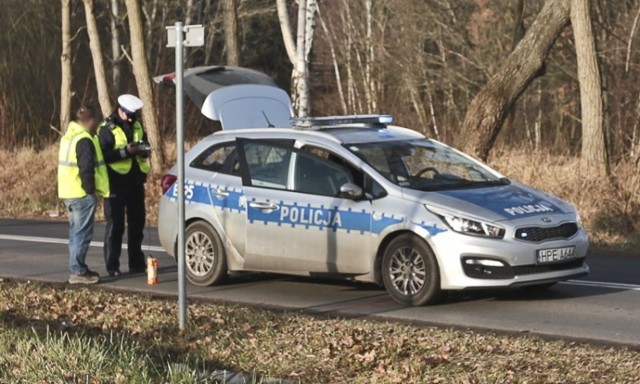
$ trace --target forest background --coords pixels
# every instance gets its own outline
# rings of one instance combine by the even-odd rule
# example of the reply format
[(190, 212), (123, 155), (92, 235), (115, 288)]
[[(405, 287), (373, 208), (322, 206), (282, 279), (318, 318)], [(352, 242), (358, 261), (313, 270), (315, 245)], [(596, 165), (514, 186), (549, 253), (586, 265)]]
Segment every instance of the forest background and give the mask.
[[(174, 71), (174, 52), (166, 47), (165, 27), (178, 20), (206, 26), (205, 46), (188, 50), (186, 67), (209, 65), (238, 65), (266, 72), (299, 103), (299, 73), (306, 71), (308, 99), (305, 112), (314, 115), (365, 113), (390, 113), (399, 125), (410, 127), (438, 140), (466, 149), (507, 175), (560, 196), (577, 205), (596, 244), (631, 250), (637, 245), (640, 220), (640, 178), (638, 174), (640, 131), (640, 39), (639, 35), (640, 0), (595, 0), (587, 2), (600, 81), (603, 143), (606, 153), (606, 172), (597, 164), (585, 167), (585, 134), (575, 31), (566, 15), (542, 58), (530, 57), (540, 64), (507, 112), (486, 152), (464, 141), (473, 133), (468, 120), (475, 100), (501, 71), (541, 14), (561, 0), (322, 0), (315, 1), (251, 0), (164, 1), (154, 0), (4, 0), (0, 20), (0, 147), (0, 216), (49, 215), (62, 210), (55, 194), (55, 158), (59, 139), (69, 112), (82, 103), (95, 103), (106, 113), (118, 94), (125, 92), (144, 94), (138, 68), (143, 58), (150, 76)], [(149, 90), (152, 103), (144, 122), (155, 131), (157, 159), (149, 187), (149, 208), (152, 223), (159, 193), (158, 177), (175, 161), (175, 93), (154, 84)], [(189, 144), (212, 132), (215, 125), (201, 116), (196, 107), (189, 105), (185, 119)], [(301, 40), (297, 35), (300, 3), (306, 5), (306, 27)], [(102, 60), (102, 72), (96, 68), (97, 51)], [(300, 67), (296, 53), (301, 53), (306, 66)], [(65, 75), (65, 64), (72, 72)]]

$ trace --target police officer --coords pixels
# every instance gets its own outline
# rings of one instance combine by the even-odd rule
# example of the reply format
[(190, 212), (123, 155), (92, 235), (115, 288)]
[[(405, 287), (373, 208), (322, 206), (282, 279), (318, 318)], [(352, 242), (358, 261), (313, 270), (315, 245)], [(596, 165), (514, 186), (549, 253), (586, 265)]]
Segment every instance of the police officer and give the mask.
[(120, 258), (122, 247), (122, 239), (125, 228), (125, 215), (127, 220), (128, 263), (129, 273), (143, 273), (145, 269), (145, 259), (142, 249), (143, 233), (146, 219), (144, 186), (150, 167), (148, 158), (150, 154), (149, 145), (138, 115), (144, 103), (137, 96), (125, 94), (118, 97), (118, 106), (111, 116), (106, 119), (99, 131), (99, 140), (107, 166), (111, 191), (110, 197), (105, 201), (104, 212), (107, 221), (104, 244), (104, 258), (109, 276), (120, 276)]
[(85, 263), (87, 251), (93, 236), (94, 218), (97, 205), (97, 195), (104, 197), (109, 196), (109, 180), (101, 149), (95, 134), (99, 119), (97, 111), (91, 107), (81, 106), (76, 114), (76, 121), (71, 121), (60, 143), (58, 166), (58, 195), (63, 200), (67, 208), (70, 226), (69, 235), (69, 261), (71, 274), (68, 281), (71, 284), (91, 284), (99, 282), (99, 274), (90, 270)]

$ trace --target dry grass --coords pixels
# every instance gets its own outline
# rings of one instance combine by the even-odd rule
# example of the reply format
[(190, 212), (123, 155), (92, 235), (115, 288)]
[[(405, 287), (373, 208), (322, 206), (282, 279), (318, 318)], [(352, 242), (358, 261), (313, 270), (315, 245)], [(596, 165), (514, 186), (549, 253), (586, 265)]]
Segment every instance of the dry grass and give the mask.
[[(577, 157), (519, 150), (497, 150), (491, 160), (491, 165), (508, 176), (559, 196), (577, 206), (594, 244), (628, 251), (640, 244), (637, 225), (640, 221), (640, 176), (637, 168), (631, 161), (621, 162), (613, 166), (613, 178), (606, 181), (580, 171)], [(52, 215), (64, 216), (64, 207), (57, 198), (56, 185), (56, 168), (57, 146), (50, 146), (39, 152), (29, 149), (10, 151), (0, 151), (0, 217), (48, 217)], [(148, 222), (156, 226), (159, 197), (161, 193), (159, 177), (151, 177), (147, 184)], [(175, 157), (174, 145), (167, 144), (168, 159)], [(103, 211), (99, 210), (98, 219)]]
[[(182, 363), (203, 371), (226, 369), (237, 372), (255, 373), (262, 377), (289, 378), (294, 382), (317, 383), (638, 383), (640, 379), (640, 353), (626, 348), (599, 346), (525, 336), (510, 336), (361, 320), (317, 318), (300, 314), (201, 302), (190, 304), (188, 330), (181, 334), (176, 328), (177, 303), (173, 300), (154, 299), (144, 295), (127, 295), (120, 292), (95, 289), (63, 287), (56, 288), (47, 285), (0, 281), (0, 382), (86, 382), (65, 380), (70, 375), (89, 373), (93, 376), (90, 383), (195, 382), (166, 379), (166, 364)], [(96, 364), (96, 355), (105, 355), (106, 359)], [(137, 371), (151, 375), (146, 380)], [(153, 366), (161, 371), (154, 375)]]
[[(57, 164), (58, 148), (56, 144), (39, 151), (28, 148), (12, 151), (0, 150), (0, 187), (0, 217), (56, 218), (65, 216), (64, 204), (57, 198)], [(161, 193), (160, 177), (150, 177), (147, 184), (147, 207), (149, 224), (155, 225), (157, 221), (158, 204)], [(104, 218), (102, 208), (98, 208), (97, 215), (99, 220)]]
[(9, 152), (4, 150), (0, 150), (0, 209), (0, 216), (40, 215), (49, 210), (54, 210), (61, 206), (57, 197), (56, 173), (57, 169), (57, 146), (51, 146), (41, 151), (37, 151), (27, 148)]
[(640, 238), (637, 227), (640, 222), (640, 177), (637, 167), (630, 161), (621, 162), (613, 166), (611, 179), (603, 179), (580, 170), (579, 159), (573, 156), (560, 155), (540, 152), (498, 150), (490, 160), (490, 164), (499, 171), (512, 178), (560, 197), (577, 206), (593, 244), (621, 249), (631, 249), (640, 244)]

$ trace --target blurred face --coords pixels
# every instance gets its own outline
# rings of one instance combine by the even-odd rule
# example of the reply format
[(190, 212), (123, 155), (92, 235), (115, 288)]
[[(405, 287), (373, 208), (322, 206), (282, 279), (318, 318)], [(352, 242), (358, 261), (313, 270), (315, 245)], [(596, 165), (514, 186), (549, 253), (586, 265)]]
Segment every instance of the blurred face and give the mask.
[(96, 118), (88, 118), (80, 122), (90, 133), (94, 134), (97, 130), (97, 128), (99, 124), (99, 120)]
[(121, 108), (118, 108), (118, 116), (119, 116), (121, 120), (131, 123), (135, 122), (137, 119), (137, 113), (131, 113), (127, 112)]

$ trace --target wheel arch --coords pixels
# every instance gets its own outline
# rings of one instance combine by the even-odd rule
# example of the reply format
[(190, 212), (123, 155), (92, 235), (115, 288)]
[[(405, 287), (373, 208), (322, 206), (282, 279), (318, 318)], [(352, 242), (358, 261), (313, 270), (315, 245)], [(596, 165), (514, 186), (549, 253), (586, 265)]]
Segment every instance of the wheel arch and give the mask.
[(390, 243), (395, 239), (403, 235), (410, 235), (420, 239), (433, 251), (433, 247), (421, 236), (417, 233), (409, 229), (400, 229), (387, 234), (386, 234), (379, 244), (377, 249), (373, 267), (374, 279), (375, 283), (379, 285), (379, 286), (383, 286), (382, 273), (381, 275), (382, 260), (385, 252)]
[[(218, 252), (213, 254), (214, 262), (211, 267), (211, 270), (206, 272), (205, 276), (199, 276), (195, 277), (191, 275), (188, 270), (186, 271), (187, 277), (191, 283), (200, 286), (207, 286), (216, 285), (225, 282), (228, 277), (228, 266), (227, 253), (224, 246), (224, 243), (217, 228), (208, 220), (199, 216), (193, 216), (185, 221), (185, 235), (187, 234), (189, 227), (195, 224), (205, 227), (210, 234), (211, 241), (214, 248), (218, 246)], [(175, 258), (177, 262), (177, 237), (174, 246), (175, 250)], [(188, 262), (186, 253), (185, 251), (185, 261)]]
[[(201, 221), (209, 225), (217, 232), (219, 232), (217, 228), (209, 221), (204, 218), (197, 216), (195, 216), (190, 218), (186, 219), (185, 224), (185, 232), (189, 225), (190, 225), (196, 222)], [(174, 260), (178, 261), (177, 260), (177, 241), (178, 243), (177, 230), (176, 232), (176, 236), (173, 247), (174, 251)]]

